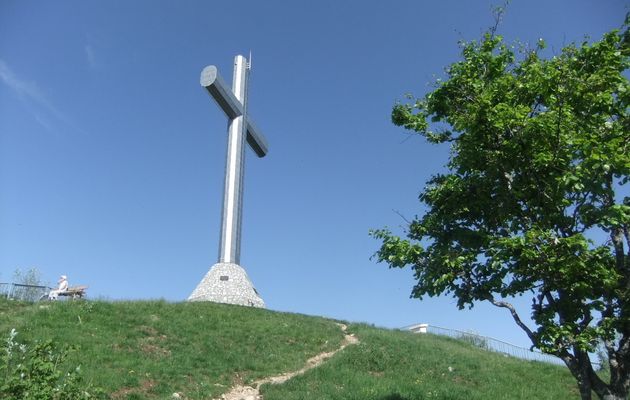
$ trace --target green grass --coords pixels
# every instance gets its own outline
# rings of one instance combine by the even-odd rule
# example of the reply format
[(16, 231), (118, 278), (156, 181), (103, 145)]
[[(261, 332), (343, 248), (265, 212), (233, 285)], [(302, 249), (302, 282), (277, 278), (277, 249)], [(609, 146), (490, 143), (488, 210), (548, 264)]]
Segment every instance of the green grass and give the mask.
[[(114, 399), (139, 400), (168, 399), (174, 391), (184, 394), (186, 400), (217, 398), (232, 385), (299, 369), (314, 355), (340, 347), (343, 336), (338, 326), (332, 320), (243, 307), (206, 303), (169, 303), (161, 301), (124, 302), (76, 301), (30, 304), (0, 300), (0, 340), (4, 340), (13, 327), (19, 332), (17, 339), (30, 343), (36, 340), (52, 339), (57, 342), (77, 345), (79, 350), (73, 352), (67, 362), (69, 368), (80, 364), (84, 376), (95, 385), (104, 388)], [(356, 399), (395, 400), (442, 399), (579, 399), (574, 382), (566, 368), (534, 362), (527, 362), (480, 350), (471, 344), (448, 338), (379, 329), (363, 325), (351, 325), (350, 329), (361, 341), (360, 345), (350, 346), (323, 365), (280, 385), (263, 385), (264, 400), (318, 399)]]
[(302, 367), (305, 360), (323, 351), (329, 351), (339, 346), (343, 337), (337, 325), (328, 320), (300, 315), (276, 313), (257, 309), (208, 303), (169, 303), (161, 301), (122, 302), (63, 301), (30, 305), (2, 301), (0, 305), (0, 334), (4, 339), (13, 327), (18, 331), (17, 339), (29, 342), (46, 339), (77, 345), (80, 350), (72, 353), (68, 361), (71, 365), (80, 365), (86, 378), (111, 393), (113, 398), (128, 399), (163, 399), (175, 392), (184, 393), (187, 399), (205, 399), (218, 396), (236, 382), (247, 382), (267, 376)]
[(496, 399), (579, 399), (575, 383), (566, 368), (537, 362), (528, 362), (486, 351), (463, 341), (444, 337), (378, 329), (362, 325), (351, 325), (350, 330), (356, 333), (362, 342), (358, 345), (350, 347), (326, 364), (280, 386), (266, 385), (261, 388), (266, 400), (321, 399), (393, 400), (448, 399), (456, 400)]

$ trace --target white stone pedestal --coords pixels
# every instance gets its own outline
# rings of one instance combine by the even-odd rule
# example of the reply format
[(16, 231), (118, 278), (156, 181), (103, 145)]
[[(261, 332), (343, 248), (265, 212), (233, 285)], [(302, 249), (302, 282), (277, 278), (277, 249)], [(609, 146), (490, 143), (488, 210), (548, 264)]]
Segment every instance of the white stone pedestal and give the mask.
[(239, 265), (231, 263), (218, 263), (213, 265), (189, 297), (187, 301), (209, 301), (213, 302), (265, 308), (265, 304), (248, 277), (244, 269)]

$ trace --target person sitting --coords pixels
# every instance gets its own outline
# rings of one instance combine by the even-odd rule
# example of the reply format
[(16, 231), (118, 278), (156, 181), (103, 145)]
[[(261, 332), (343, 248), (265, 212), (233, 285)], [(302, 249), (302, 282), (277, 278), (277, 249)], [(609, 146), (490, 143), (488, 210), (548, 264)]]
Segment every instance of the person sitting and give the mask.
[(49, 300), (57, 300), (58, 297), (60, 293), (66, 292), (68, 289), (68, 283), (66, 275), (62, 275), (59, 280), (58, 283), (58, 288), (54, 290), (51, 290), (48, 296)]

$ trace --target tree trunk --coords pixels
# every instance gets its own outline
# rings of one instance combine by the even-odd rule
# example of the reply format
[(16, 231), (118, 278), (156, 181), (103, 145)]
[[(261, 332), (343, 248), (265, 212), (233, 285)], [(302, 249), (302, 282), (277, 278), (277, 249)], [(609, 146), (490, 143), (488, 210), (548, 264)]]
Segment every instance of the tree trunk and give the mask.
[(588, 379), (580, 378), (578, 378), (578, 385), (580, 393), (580, 395), (582, 400), (592, 400), (592, 391), (590, 383)]
[(613, 394), (607, 394), (600, 398), (603, 400), (627, 400), (627, 396), (620, 396)]
[(556, 354), (563, 360), (578, 383), (580, 394), (582, 400), (591, 400), (593, 391), (600, 400), (628, 400), (630, 381), (626, 367), (627, 350), (630, 349), (630, 343), (624, 336), (621, 341), (618, 351), (609, 352), (609, 362), (611, 378), (610, 383), (607, 383), (600, 378), (594, 370), (588, 354), (580, 349), (576, 346), (573, 347), (573, 355), (565, 350), (561, 354)]
[(584, 370), (582, 370), (579, 377), (576, 377), (577, 379), (580, 395), (582, 400), (592, 400), (592, 393), (595, 392), (598, 398), (602, 400), (628, 400), (628, 393), (621, 387), (616, 388), (611, 385), (608, 385), (604, 383), (596, 377), (594, 377), (587, 373), (585, 377), (583, 374)]
[[(611, 383), (607, 384), (600, 379), (593, 371), (590, 378), (592, 389), (597, 395), (599, 399), (604, 400), (627, 400), (629, 395), (626, 385), (625, 385), (617, 379), (613, 379), (611, 376)], [(611, 370), (611, 375), (616, 375), (616, 372)]]
[(628, 400), (628, 393), (624, 393), (623, 389), (619, 390), (619, 388), (614, 389), (611, 385), (593, 385), (593, 390), (597, 395), (599, 399), (604, 400)]

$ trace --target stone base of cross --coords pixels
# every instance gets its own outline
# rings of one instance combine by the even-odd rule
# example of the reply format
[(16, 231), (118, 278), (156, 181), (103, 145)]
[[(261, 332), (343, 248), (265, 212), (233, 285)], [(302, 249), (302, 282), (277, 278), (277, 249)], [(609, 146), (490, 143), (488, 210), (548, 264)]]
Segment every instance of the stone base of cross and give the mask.
[(253, 285), (244, 269), (240, 265), (229, 263), (216, 263), (208, 272), (189, 297), (187, 301), (206, 301), (264, 308), (265, 304)]
[(225, 172), (221, 234), (218, 263), (212, 266), (208, 272), (189, 297), (188, 301), (208, 301), (258, 307), (266, 307), (244, 270), (240, 265), (241, 230), (245, 149), (246, 142), (260, 158), (267, 154), (267, 144), (264, 138), (247, 115), (247, 85), (249, 66), (246, 58), (240, 55), (235, 57), (233, 85), (231, 91), (218, 73), (216, 66), (208, 66), (202, 71), (200, 82), (228, 117), (228, 145)]

